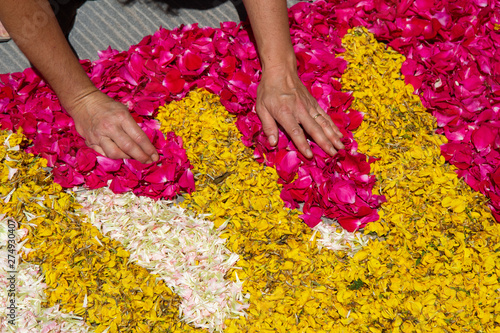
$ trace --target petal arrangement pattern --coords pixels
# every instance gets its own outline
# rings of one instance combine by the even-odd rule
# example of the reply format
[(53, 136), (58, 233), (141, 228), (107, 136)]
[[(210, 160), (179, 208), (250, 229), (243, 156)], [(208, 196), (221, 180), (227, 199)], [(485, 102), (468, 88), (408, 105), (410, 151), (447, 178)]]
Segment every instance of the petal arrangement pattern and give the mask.
[[(242, 269), (234, 272), (243, 282), (243, 292), (251, 294), (248, 316), (229, 322), (226, 332), (264, 332), (278, 330), (289, 332), (320, 331), (331, 326), (331, 311), (336, 311), (331, 300), (334, 296), (335, 285), (330, 281), (334, 266), (339, 263), (338, 257), (346, 257), (350, 251), (339, 253), (318, 249), (313, 231), (299, 220), (300, 211), (286, 209), (280, 195), (282, 185), (278, 184), (279, 175), (275, 169), (258, 163), (253, 157), (252, 151), (241, 142), (233, 117), (224, 109), (218, 97), (203, 90), (195, 90), (179, 102), (173, 102), (159, 109), (158, 118), (161, 123), (161, 130), (166, 133), (174, 131), (181, 137), (186, 146), (187, 154), (193, 165), (197, 189), (194, 193), (185, 196), (182, 206), (213, 221), (216, 226), (224, 226), (229, 248), (240, 256), (237, 266)], [(341, 245), (348, 246), (347, 240)]]
[[(382, 1), (320, 1), (298, 4), (290, 9), (291, 35), (297, 55), (300, 77), (344, 134), (345, 150), (330, 158), (313, 143), (314, 159), (306, 160), (283, 132), (276, 148), (269, 146), (253, 106), (261, 70), (246, 24), (223, 23), (219, 29), (182, 26), (172, 31), (161, 29), (123, 53), (109, 49), (100, 53), (99, 61), (81, 63), (99, 89), (126, 105), (162, 155), (159, 162), (151, 165), (107, 159), (87, 148), (52, 91), (33, 70), (0, 76), (0, 124), (5, 131), (0, 132), (0, 217), (18, 220), (23, 241), (23, 286), (32, 284), (27, 276), (44, 279), (45, 296), (38, 298), (44, 309), (23, 319), (23, 325), (35, 325), (34, 332), (68, 327), (84, 320), (90, 332), (184, 332), (201, 331), (185, 323), (227, 332), (458, 332), (465, 331), (492, 332), (500, 330), (500, 199), (499, 71), (500, 13), (497, 1), (401, 1), (397, 5)], [(172, 202), (139, 199), (131, 193), (156, 199), (173, 199), (183, 192), (181, 207), (210, 221), (217, 230), (206, 231), (227, 259), (204, 257), (178, 244), (167, 250), (159, 240), (166, 233), (152, 217)], [(82, 211), (76, 193), (62, 188), (85, 187), (82, 198), (102, 195), (100, 206), (115, 204), (116, 214), (133, 217), (133, 222), (114, 215), (97, 221), (91, 203)], [(230, 314), (220, 314), (209, 296), (220, 297), (229, 289), (232, 293)], [(192, 279), (213, 274), (211, 261), (220, 260), (211, 279), (213, 290), (195, 288), (210, 282)], [(162, 269), (185, 261), (182, 276)], [(320, 221), (325, 215), (339, 223), (330, 227)], [(190, 229), (189, 217), (175, 227)], [(123, 228), (142, 237), (128, 237), (119, 230)], [(139, 243), (147, 235), (156, 241)], [(108, 185), (110, 190), (88, 191)], [(9, 330), (0, 320), (0, 332)], [(47, 170), (51, 166), (55, 183)]]
[[(253, 108), (260, 74), (260, 66), (254, 46), (249, 37), (249, 27), (230, 22), (222, 23), (219, 29), (201, 28), (196, 25), (183, 26), (171, 31), (162, 29), (123, 52), (109, 49), (100, 53), (100, 60), (82, 63), (95, 85), (113, 98), (126, 104), (160, 152), (161, 161), (152, 165), (108, 160), (87, 148), (50, 89), (32, 69), (0, 77), (0, 122), (3, 129), (23, 128), (26, 135), (35, 142), (30, 152), (41, 154), (54, 169), (55, 181), (66, 187), (84, 184), (88, 188), (103, 187), (111, 180), (111, 188), (116, 194), (132, 190), (135, 194), (170, 199), (181, 191), (192, 192), (194, 187), (182, 144), (175, 135), (163, 138), (152, 118), (158, 106), (181, 98), (194, 87), (203, 87), (220, 96), (223, 104), (232, 113), (238, 115), (238, 125), (246, 145), (255, 145), (256, 156), (268, 165), (275, 165), (284, 184), (282, 197), (290, 208), (297, 208), (299, 202), (304, 202), (304, 221), (311, 226), (317, 225), (322, 215), (337, 219), (349, 231), (355, 230), (378, 218), (376, 210), (385, 198), (371, 194), (375, 179), (369, 176), (369, 159), (357, 152), (351, 133), (360, 123), (362, 115), (350, 108), (352, 96), (342, 90), (338, 80), (346, 65), (345, 60), (331, 56), (342, 51), (340, 39), (347, 29), (357, 25), (364, 25), (380, 39), (390, 41), (390, 45), (407, 56), (402, 72), (423, 98), (424, 105), (437, 117), (440, 129), (451, 141), (443, 147), (444, 157), (459, 168), (456, 173), (465, 178), (468, 184), (488, 196), (495, 217), (499, 208), (498, 164), (500, 158), (498, 132), (499, 92), (497, 52), (499, 21), (498, 1), (416, 2), (401, 1), (397, 6), (383, 2), (351, 0), (340, 3), (320, 0), (313, 3), (299, 3), (290, 9), (291, 33), (298, 60), (300, 78), (344, 133), (346, 149), (331, 159), (314, 144), (315, 158), (309, 161), (300, 155), (285, 134), (281, 133), (277, 150), (270, 147), (261, 130), (261, 124)], [(332, 186), (344, 196), (331, 195)]]
[(80, 206), (75, 200), (73, 195), (64, 191), (59, 184), (53, 182), (51, 174), (44, 170), (48, 160), (36, 157), (23, 151), (28, 142), (21, 133), (10, 134), (4, 131), (0, 135), (3, 144), (0, 148), (2, 175), (5, 170), (12, 170), (0, 185), (0, 214), (19, 223), (25, 234), (22, 257), (26, 262), (39, 265), (44, 276), (46, 300), (43, 305), (49, 308), (58, 305), (61, 311), (81, 317), (98, 332), (117, 332), (118, 330), (164, 332), (177, 325), (178, 307), (179, 300), (160, 279), (143, 268), (129, 262), (130, 253), (118, 242), (102, 235), (97, 229), (87, 222), (82, 222), (77, 210)]
[[(4, 215), (0, 221), (0, 324), (0, 332), (40, 332), (45, 333), (50, 332), (73, 333), (85, 333), (89, 331), (90, 327), (85, 323), (81, 317), (65, 313), (60, 310), (58, 305), (48, 308), (42, 305), (46, 302), (46, 296), (44, 292), (47, 286), (43, 281), (39, 266), (23, 262), (18, 265), (15, 279), (17, 283), (13, 283), (17, 289), (16, 299), (14, 306), (16, 306), (17, 328), (7, 322), (13, 317), (9, 315), (11, 310), (6, 307), (11, 306), (10, 300), (13, 298), (9, 295), (10, 283), (12, 279), (11, 269), (8, 269), (8, 253), (6, 244), (8, 239), (8, 219)], [(19, 244), (26, 233), (26, 229), (18, 229), (16, 235), (16, 239)], [(16, 221), (11, 219), (11, 223)]]
[(379, 191), (389, 199), (380, 209), (381, 220), (367, 225), (364, 232), (376, 236), (355, 253), (320, 251), (314, 245), (314, 233), (298, 221), (300, 212), (283, 210), (279, 197), (280, 187), (274, 181), (279, 176), (274, 169), (258, 165), (250, 156), (250, 151), (240, 142), (231, 117), (222, 107), (217, 97), (204, 91), (193, 91), (183, 100), (160, 107), (158, 117), (163, 132), (175, 131), (183, 140), (189, 158), (193, 163), (197, 191), (185, 197), (182, 206), (199, 214), (204, 214), (218, 226), (225, 226), (228, 248), (240, 255), (238, 276), (243, 282), (243, 291), (250, 294), (248, 317), (229, 322), (226, 332), (380, 332), (387, 328), (397, 332), (439, 332), (471, 330), (488, 330), (498, 327), (500, 311), (496, 300), (500, 297), (498, 275), (500, 227), (485, 206), (485, 198), (460, 180), (440, 154), (439, 147), (447, 138), (434, 134), (435, 120), (424, 108), (410, 85), (405, 84), (400, 72), (404, 57), (375, 40), (366, 30), (356, 29), (344, 37), (344, 44), (349, 65), (341, 80), (353, 92), (355, 106), (365, 114), (365, 119), (356, 134), (361, 150), (379, 156), (374, 165), (374, 172), (379, 180)]
[[(245, 303), (241, 294), (241, 284), (236, 272), (232, 272), (235, 282), (224, 282), (224, 276), (239, 257), (221, 246), (225, 241), (213, 227), (212, 223), (184, 215), (182, 210), (171, 206), (171, 202), (153, 200), (131, 194), (114, 194), (108, 189), (64, 192), (58, 184), (52, 183), (51, 175), (44, 170), (47, 161), (21, 151), (28, 142), (20, 133), (1, 132), (3, 142), (1, 168), (7, 178), (0, 189), (2, 193), (0, 207), (3, 216), (21, 220), (20, 236), (23, 245), (24, 261), (18, 268), (21, 285), (15, 301), (21, 302), (17, 328), (13, 328), (4, 321), (0, 321), (0, 332), (49, 332), (53, 331), (112, 332), (124, 331), (135, 332), (163, 331), (188, 332), (197, 330), (179, 321), (172, 313), (177, 306), (181, 312), (183, 321), (197, 326), (219, 331), (224, 328), (224, 320), (244, 315)], [(344, 231), (328, 229), (328, 238), (320, 240), (322, 247), (358, 250), (367, 240), (360, 235), (353, 237)], [(278, 183), (268, 178), (265, 183), (274, 187), (275, 210), (282, 216), (287, 216), (279, 197)], [(164, 305), (170, 295), (163, 286), (162, 281), (180, 295), (180, 302), (174, 297)], [(295, 211), (296, 226), (307, 231), (311, 230), (298, 221)], [(249, 160), (253, 159), (251, 151), (236, 140), (240, 147), (247, 151)], [(37, 295), (32, 290), (26, 295), (27, 284), (36, 287)], [(152, 279), (136, 265), (150, 269)], [(6, 223), (2, 223), (1, 235), (6, 235)], [(6, 295), (0, 294), (5, 305), (10, 300)], [(263, 167), (253, 160), (255, 171)], [(232, 133), (237, 134), (237, 128), (232, 124)], [(215, 111), (223, 109), (219, 103)], [(202, 95), (211, 96), (206, 91)], [(191, 128), (197, 128), (193, 122)]]
[(500, 61), (499, 53), (500, 43), (500, 4), (499, 0), (415, 1), (400, 1), (396, 4), (386, 1), (355, 1), (341, 3), (318, 1), (311, 5), (303, 4), (294, 16), (299, 24), (313, 27), (318, 20), (330, 19), (335, 12), (338, 30), (344, 30), (359, 25), (367, 27), (380, 41), (385, 41), (397, 51), (407, 56), (401, 70), (407, 83), (412, 84), (427, 110), (437, 119), (437, 133), (446, 135), (448, 142), (441, 147), (442, 153), (446, 160), (458, 168), (454, 171), (475, 190), (485, 194), (490, 200), (488, 204), (496, 220), (500, 221)]
[(245, 315), (245, 310), (248, 306), (248, 300), (243, 297), (241, 282), (226, 281), (225, 276), (238, 260), (238, 255), (231, 252), (224, 246), (225, 239), (219, 237), (223, 230), (214, 229), (212, 222), (185, 214), (184, 210), (165, 200), (155, 200), (145, 197), (138, 197), (131, 193), (117, 195), (107, 188), (90, 191), (78, 191), (77, 196), (78, 202), (83, 205), (82, 213), (86, 213), (86, 220), (96, 227), (104, 234), (120, 242), (131, 255), (129, 261), (147, 269), (157, 276), (182, 299), (179, 308), (182, 320), (196, 327), (220, 331), (224, 326), (225, 320)]
[[(238, 116), (238, 127), (247, 146), (256, 145), (255, 152), (260, 161), (277, 168), (284, 186), (282, 196), (289, 207), (298, 207), (298, 202), (304, 202), (304, 219), (311, 228), (318, 224), (322, 215), (338, 219), (347, 230), (353, 231), (378, 218), (377, 210), (384, 198), (371, 194), (375, 179), (369, 175), (369, 163), (364, 155), (358, 153), (351, 132), (361, 122), (361, 115), (355, 111), (345, 113), (352, 101), (352, 95), (342, 91), (338, 79), (346, 65), (344, 60), (331, 56), (341, 50), (340, 39), (333, 25), (328, 28), (331, 33), (326, 35), (317, 31), (313, 34), (297, 26), (291, 28), (300, 63), (299, 70), (302, 80), (343, 131), (347, 149), (331, 159), (314, 144), (314, 160), (307, 160), (299, 153), (284, 133), (280, 134), (278, 148), (269, 147), (261, 129), (261, 124), (254, 109), (257, 85), (262, 74), (254, 45), (249, 36), (249, 26), (226, 22), (219, 29), (201, 28), (196, 25), (183, 26), (171, 31), (161, 29), (123, 53), (109, 49), (100, 53), (100, 60), (81, 63), (96, 86), (112, 98), (127, 105), (136, 119), (158, 150), (161, 157), (158, 163), (145, 165), (132, 161), (113, 161), (98, 155), (86, 146), (76, 131), (72, 121), (61, 107), (55, 95), (33, 70), (0, 76), (0, 123), (3, 129), (23, 128), (25, 135), (34, 142), (29, 151), (47, 159), (49, 167), (53, 167), (55, 181), (65, 187), (83, 185), (91, 189), (108, 185), (116, 193), (131, 191), (138, 195), (170, 199), (181, 192), (193, 192), (194, 185), (189, 162), (182, 147), (182, 140), (174, 134), (163, 137), (153, 119), (158, 106), (183, 97), (194, 87), (202, 87), (220, 96), (223, 104), (229, 112)], [(347, 192), (347, 197), (330, 194), (336, 183), (342, 184), (342, 191)]]
[[(347, 50), (344, 56), (349, 65), (342, 78), (345, 89), (352, 91), (355, 98), (354, 106), (366, 115), (355, 136), (362, 152), (380, 157), (373, 165), (373, 171), (378, 178), (379, 191), (388, 198), (379, 211), (382, 220), (367, 225), (364, 233), (375, 232), (382, 239), (371, 243), (353, 257), (353, 261), (345, 269), (356, 270), (363, 284), (362, 289), (367, 288), (372, 292), (365, 301), (368, 306), (359, 308), (349, 305), (348, 309), (361, 315), (366, 324), (381, 331), (389, 328), (397, 332), (437, 332), (494, 331), (498, 329), (500, 307), (496, 301), (500, 295), (499, 265), (500, 229), (486, 205), (486, 198), (466, 185), (455, 173), (456, 167), (445, 162), (439, 147), (447, 141), (445, 137), (435, 134), (436, 121), (425, 109), (410, 85), (405, 84), (399, 68), (406, 59), (395, 51), (378, 42), (364, 29), (356, 29), (344, 37), (343, 44)], [(347, 299), (354, 301), (352, 293)]]

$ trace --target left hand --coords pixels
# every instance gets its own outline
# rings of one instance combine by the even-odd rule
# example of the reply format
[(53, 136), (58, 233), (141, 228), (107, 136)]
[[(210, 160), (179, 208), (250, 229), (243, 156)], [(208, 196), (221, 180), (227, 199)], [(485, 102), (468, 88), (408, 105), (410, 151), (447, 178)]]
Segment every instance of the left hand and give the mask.
[(299, 79), (296, 70), (286, 70), (275, 68), (264, 71), (257, 92), (256, 111), (262, 123), (263, 130), (272, 146), (277, 145), (278, 131), (276, 120), (289, 135), (297, 148), (306, 158), (312, 158), (313, 154), (304, 133), (304, 129), (324, 151), (332, 156), (336, 154), (337, 150), (345, 148), (341, 141), (342, 135), (338, 128)]

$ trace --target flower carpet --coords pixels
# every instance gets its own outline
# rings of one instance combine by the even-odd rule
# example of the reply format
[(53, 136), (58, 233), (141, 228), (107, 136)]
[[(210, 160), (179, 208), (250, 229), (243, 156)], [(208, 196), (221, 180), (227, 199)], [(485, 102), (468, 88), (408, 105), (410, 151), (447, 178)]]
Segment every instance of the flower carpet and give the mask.
[[(49, 86), (32, 69), (0, 76), (0, 219), (0, 287), (0, 332), (183, 332), (196, 331), (253, 332), (500, 332), (500, 79), (500, 9), (497, 1), (401, 1), (395, 4), (381, 1), (319, 1), (294, 5), (288, 12), (301, 80), (342, 131), (346, 148), (331, 158), (311, 141), (314, 156), (310, 161), (302, 156), (283, 132), (276, 147), (269, 147), (254, 109), (260, 66), (247, 24), (223, 23), (219, 29), (183, 26), (171, 31), (161, 29), (124, 52), (106, 49), (95, 62), (81, 61), (89, 76), (99, 89), (126, 105), (161, 154), (158, 163), (144, 165), (132, 160), (110, 160), (87, 148)], [(14, 236), (18, 247), (9, 245)], [(7, 307), (14, 301), (14, 313)]]

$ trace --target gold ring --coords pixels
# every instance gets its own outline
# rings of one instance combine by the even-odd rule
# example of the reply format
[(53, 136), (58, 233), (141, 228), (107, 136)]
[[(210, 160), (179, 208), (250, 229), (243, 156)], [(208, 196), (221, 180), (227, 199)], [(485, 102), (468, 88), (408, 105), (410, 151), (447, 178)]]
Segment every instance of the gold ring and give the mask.
[(311, 118), (315, 119), (320, 116), (322, 115), (319, 113), (318, 113)]

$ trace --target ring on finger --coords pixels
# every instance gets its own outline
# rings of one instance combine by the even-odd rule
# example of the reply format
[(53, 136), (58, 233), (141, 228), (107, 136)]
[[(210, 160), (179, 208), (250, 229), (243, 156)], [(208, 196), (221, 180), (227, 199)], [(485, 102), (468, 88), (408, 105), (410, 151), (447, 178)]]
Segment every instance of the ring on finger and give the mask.
[(319, 113), (318, 113), (311, 118), (315, 119), (317, 118), (322, 115)]

